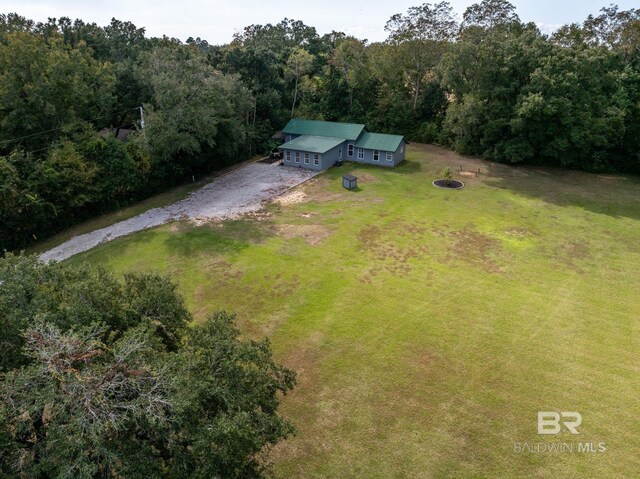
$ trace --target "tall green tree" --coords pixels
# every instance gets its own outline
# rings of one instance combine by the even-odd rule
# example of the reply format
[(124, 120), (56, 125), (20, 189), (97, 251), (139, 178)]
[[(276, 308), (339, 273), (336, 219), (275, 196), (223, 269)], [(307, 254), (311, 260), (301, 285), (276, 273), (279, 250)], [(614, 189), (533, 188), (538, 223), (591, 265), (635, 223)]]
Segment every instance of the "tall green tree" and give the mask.
[[(143, 137), (155, 163), (154, 172), (157, 177), (179, 179), (191, 174), (213, 169), (217, 160), (219, 165), (240, 158), (246, 138), (246, 124), (254, 102), (250, 93), (244, 88), (236, 77), (223, 75), (207, 64), (206, 58), (197, 48), (177, 45), (158, 47), (144, 54), (135, 75), (151, 90), (151, 103), (145, 105), (146, 115), (146, 126)], [(219, 134), (223, 125), (230, 139), (221, 142)], [(217, 159), (216, 153), (223, 157)]]
[(620, 47), (632, 39), (638, 41), (637, 30), (640, 24), (640, 9), (620, 10), (617, 5), (611, 4), (610, 6), (602, 8), (597, 16), (589, 15), (583, 24), (583, 30), (588, 41), (597, 45), (604, 45), (610, 47)]
[(617, 59), (611, 52), (603, 48), (594, 48), (583, 50), (568, 50), (558, 47), (547, 56), (540, 68), (531, 74), (530, 81), (522, 91), (511, 122), (512, 138), (507, 144), (505, 154), (510, 161), (544, 162), (558, 166), (600, 171), (610, 169), (616, 155), (615, 150), (625, 136), (625, 117), (626, 99), (616, 67)]
[(156, 275), (126, 275), (123, 283), (105, 270), (59, 264), (43, 264), (34, 257), (9, 256), (0, 260), (0, 342), (0, 368), (0, 474), (4, 477), (70, 477), (88, 479), (112, 477), (144, 478), (149, 477), (170, 478), (217, 477), (232, 478), (263, 477), (269, 472), (259, 454), (293, 432), (291, 425), (277, 413), (281, 396), (294, 387), (295, 373), (273, 362), (269, 341), (241, 340), (232, 315), (218, 311), (201, 324), (186, 327), (191, 318), (171, 281)]
[(17, 31), (2, 36), (0, 52), (0, 152), (7, 153), (19, 146), (32, 150), (43, 148), (60, 137), (63, 132), (79, 128), (86, 121), (93, 121), (95, 125), (102, 126), (114, 104), (113, 88), (115, 80), (111, 64), (95, 60), (90, 49), (82, 42), (75, 48), (66, 45), (57, 33), (46, 39), (33, 33)]
[(515, 6), (506, 0), (483, 0), (482, 2), (471, 5), (464, 11), (462, 27), (477, 26), (484, 28), (492, 28), (501, 25), (505, 25), (514, 22), (520, 22), (519, 16), (517, 15)]
[(368, 84), (368, 77), (370, 77), (370, 67), (366, 42), (357, 39), (353, 37), (345, 37), (339, 41), (332, 51), (328, 59), (329, 66), (335, 69), (341, 75), (348, 90), (348, 110), (349, 114), (353, 112), (355, 99), (357, 90)]
[(291, 117), (294, 117), (296, 104), (297, 102), (301, 84), (311, 70), (313, 63), (313, 56), (308, 52), (302, 48), (296, 48), (291, 53), (287, 61), (285, 72), (286, 78), (290, 79), (293, 83), (293, 99), (291, 111)]
[(109, 341), (120, 337), (128, 328), (145, 324), (155, 329), (158, 338), (170, 349), (176, 349), (183, 329), (191, 318), (181, 297), (177, 295), (175, 285), (157, 275), (126, 275), (122, 284), (103, 269), (92, 269), (87, 266), (73, 268), (60, 264), (43, 264), (34, 256), (14, 256), (10, 254), (0, 260), (0, 309), (3, 313), (0, 317), (0, 328), (2, 332), (0, 354), (0, 369), (5, 371), (29, 363), (31, 359), (23, 354), (24, 341), (21, 333), (39, 317), (64, 332), (74, 328), (99, 324), (105, 331), (98, 339)]
[(548, 53), (550, 46), (534, 24), (511, 23), (503, 28), (491, 28), (478, 35), (468, 36), (456, 44), (444, 58), (440, 67), (442, 72), (444, 85), (451, 91), (452, 101), (448, 108), (444, 126), (443, 139), (459, 151), (470, 154), (480, 155), (496, 161), (511, 161), (505, 149), (505, 143), (511, 136), (511, 121), (522, 90), (529, 82), (531, 74), (539, 67)]
[(409, 8), (406, 14), (397, 14), (392, 16), (385, 26), (385, 30), (389, 32), (388, 42), (393, 50), (392, 58), (397, 59), (399, 68), (404, 72), (412, 89), (413, 109), (417, 110), (422, 85), (428, 75), (436, 66), (448, 43), (454, 39), (458, 29), (458, 25), (451, 6), (447, 1), (434, 4), (425, 3), (421, 6)]

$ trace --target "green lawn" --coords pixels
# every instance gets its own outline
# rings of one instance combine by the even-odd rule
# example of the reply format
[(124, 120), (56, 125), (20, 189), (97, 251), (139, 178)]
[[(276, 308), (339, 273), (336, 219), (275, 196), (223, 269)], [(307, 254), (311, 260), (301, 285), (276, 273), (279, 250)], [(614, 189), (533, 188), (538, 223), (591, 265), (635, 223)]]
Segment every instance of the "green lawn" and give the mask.
[[(277, 359), (298, 371), (297, 389), (284, 399), (282, 412), (296, 424), (297, 436), (279, 445), (270, 454), (278, 478), (431, 478), (577, 478), (636, 477), (640, 468), (640, 203), (640, 181), (634, 178), (539, 169), (512, 168), (463, 158), (435, 146), (411, 145), (406, 163), (394, 170), (354, 165), (332, 169), (300, 188), (307, 195), (301, 202), (270, 206), (266, 215), (211, 226), (169, 225), (117, 240), (70, 260), (102, 264), (118, 272), (153, 270), (172, 275), (198, 320), (217, 308), (236, 311), (243, 331), (250, 336), (270, 336)], [(538, 436), (536, 418), (538, 411), (579, 411), (584, 418), (579, 435)], [(514, 442), (606, 442), (606, 453), (515, 453)], [(461, 191), (439, 190), (430, 184), (446, 164), (483, 172), (478, 178), (462, 178), (468, 185)], [(340, 176), (348, 171), (359, 177), (360, 190), (351, 193), (341, 188)]]

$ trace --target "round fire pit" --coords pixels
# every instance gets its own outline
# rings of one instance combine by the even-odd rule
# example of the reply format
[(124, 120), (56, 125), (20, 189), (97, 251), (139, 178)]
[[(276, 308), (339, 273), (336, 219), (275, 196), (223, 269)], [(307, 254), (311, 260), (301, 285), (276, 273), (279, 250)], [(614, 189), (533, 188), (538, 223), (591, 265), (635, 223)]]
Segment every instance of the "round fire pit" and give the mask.
[(451, 189), (460, 189), (464, 187), (464, 183), (460, 181), (456, 180), (449, 180), (439, 179), (432, 182), (433, 185), (440, 188)]

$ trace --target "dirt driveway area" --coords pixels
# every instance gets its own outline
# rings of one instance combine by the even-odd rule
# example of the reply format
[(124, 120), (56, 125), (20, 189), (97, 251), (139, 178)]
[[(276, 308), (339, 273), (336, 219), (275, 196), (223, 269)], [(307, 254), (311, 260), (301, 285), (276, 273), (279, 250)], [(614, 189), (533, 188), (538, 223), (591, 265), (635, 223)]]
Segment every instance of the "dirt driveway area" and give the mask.
[(268, 201), (318, 174), (318, 172), (281, 166), (277, 164), (252, 163), (214, 179), (202, 188), (193, 192), (185, 199), (165, 207), (151, 209), (137, 216), (89, 233), (77, 236), (54, 248), (41, 254), (40, 259), (44, 261), (56, 260), (60, 261), (118, 237), (178, 220), (189, 219), (196, 221), (203, 221), (232, 218), (261, 209), (264, 201)]

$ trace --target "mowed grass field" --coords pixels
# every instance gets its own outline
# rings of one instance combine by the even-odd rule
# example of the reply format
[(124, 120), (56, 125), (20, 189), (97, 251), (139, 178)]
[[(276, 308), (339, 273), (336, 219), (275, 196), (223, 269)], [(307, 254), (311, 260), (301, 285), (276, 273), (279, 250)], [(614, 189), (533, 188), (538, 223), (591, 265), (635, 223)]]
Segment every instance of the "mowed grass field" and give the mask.
[[(283, 400), (282, 412), (294, 423), (298, 433), (269, 452), (277, 478), (635, 478), (640, 472), (640, 183), (638, 178), (497, 165), (461, 157), (442, 148), (413, 144), (408, 150), (407, 162), (393, 170), (351, 164), (332, 169), (268, 206), (263, 214), (204, 227), (177, 223), (123, 238), (71, 259), (99, 264), (117, 272), (154, 271), (168, 274), (178, 283), (197, 321), (218, 308), (237, 312), (240, 328), (249, 337), (270, 336), (277, 359), (298, 372), (298, 387)], [(578, 434), (537, 435), (537, 411), (578, 411), (584, 419)], [(467, 186), (459, 191), (436, 189), (431, 183), (445, 165), (481, 171), (480, 177), (461, 178)], [(574, 452), (518, 452), (516, 442), (535, 446), (542, 442), (573, 444)], [(340, 176), (349, 171), (359, 177), (359, 191), (342, 190)], [(606, 452), (577, 452), (577, 443), (605, 443)]]

